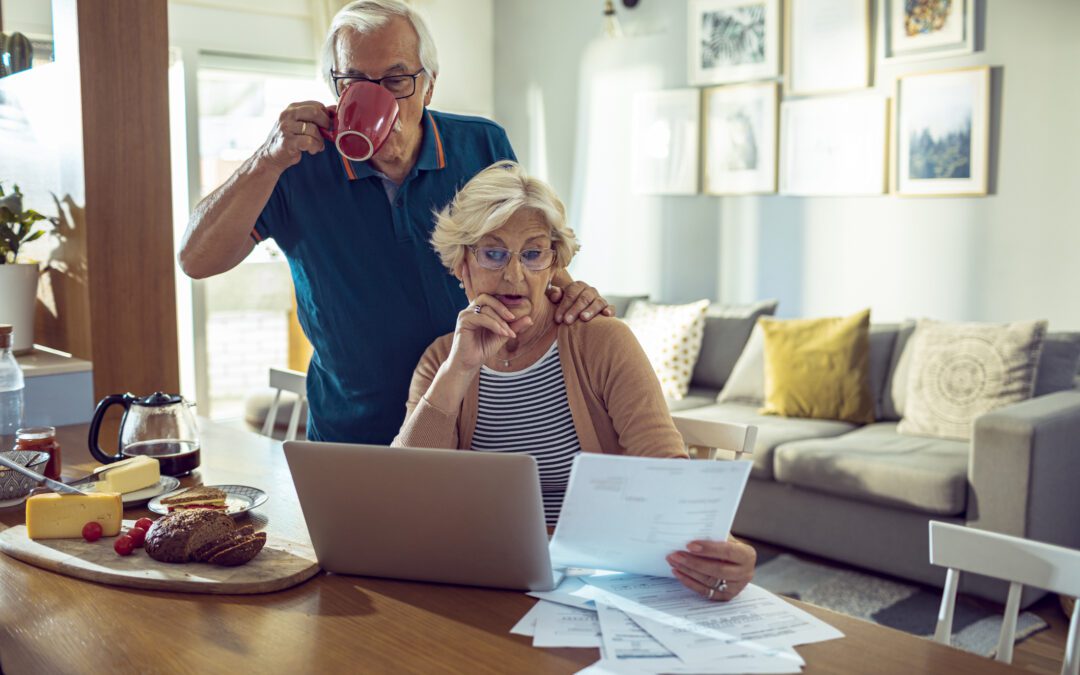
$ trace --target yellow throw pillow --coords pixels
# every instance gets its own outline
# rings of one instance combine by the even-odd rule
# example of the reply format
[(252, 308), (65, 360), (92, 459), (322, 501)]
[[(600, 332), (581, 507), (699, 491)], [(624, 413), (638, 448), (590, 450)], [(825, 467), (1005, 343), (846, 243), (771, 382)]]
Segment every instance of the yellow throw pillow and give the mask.
[(795, 417), (839, 420), (862, 424), (874, 422), (875, 406), (870, 384), (869, 345), (869, 308), (849, 317), (813, 319), (780, 320), (763, 317), (759, 321), (764, 333), (765, 403), (761, 413)]

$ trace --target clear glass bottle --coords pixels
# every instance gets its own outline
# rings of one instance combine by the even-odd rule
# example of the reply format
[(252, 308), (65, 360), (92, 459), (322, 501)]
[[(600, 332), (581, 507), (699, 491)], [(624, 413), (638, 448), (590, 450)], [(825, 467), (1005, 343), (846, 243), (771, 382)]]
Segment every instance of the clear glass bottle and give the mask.
[(12, 353), (13, 335), (13, 326), (0, 323), (0, 451), (6, 451), (14, 448), (17, 430), (23, 425), (24, 381), (22, 372)]

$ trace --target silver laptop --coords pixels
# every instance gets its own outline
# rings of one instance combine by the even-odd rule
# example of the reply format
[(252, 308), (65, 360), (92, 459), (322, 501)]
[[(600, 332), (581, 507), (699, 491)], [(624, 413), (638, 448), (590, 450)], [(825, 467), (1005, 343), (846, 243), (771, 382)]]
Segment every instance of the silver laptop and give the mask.
[(551, 590), (554, 586), (537, 465), (533, 457), (521, 454), (398, 448), (375, 446), (299, 441), (284, 443), (284, 450), (318, 562), (328, 572), (526, 590)]

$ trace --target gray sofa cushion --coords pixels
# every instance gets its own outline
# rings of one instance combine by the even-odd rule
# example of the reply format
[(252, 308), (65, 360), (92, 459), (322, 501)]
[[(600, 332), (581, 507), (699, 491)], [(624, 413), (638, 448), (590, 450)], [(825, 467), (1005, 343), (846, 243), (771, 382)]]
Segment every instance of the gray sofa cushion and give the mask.
[(905, 321), (899, 328), (890, 359), (890, 364), (886, 381), (883, 388), (881, 412), (880, 419), (886, 421), (897, 421), (903, 417), (910, 357), (910, 339), (915, 329), (915, 321)]
[(630, 305), (637, 300), (643, 300), (648, 301), (649, 295), (604, 295), (604, 297), (612, 308), (616, 317), (625, 317)]
[(796, 440), (839, 436), (854, 429), (855, 425), (845, 422), (760, 415), (756, 405), (725, 403), (715, 403), (711, 405), (681, 412), (680, 416), (713, 421), (722, 421), (755, 425), (758, 429), (756, 445), (753, 452), (753, 465), (751, 476), (758, 479), (765, 480), (773, 478), (773, 453), (775, 448), (781, 444)]
[(742, 352), (759, 317), (774, 314), (779, 302), (775, 300), (768, 300), (748, 305), (711, 305), (706, 314), (703, 344), (692, 375), (692, 385), (719, 389), (723, 387)]
[(669, 410), (673, 412), (697, 408), (715, 403), (718, 392), (716, 389), (703, 388), (691, 386), (686, 396), (681, 399), (676, 400), (670, 398), (666, 399)]
[(1080, 333), (1048, 333), (1045, 338), (1036, 376), (1034, 397), (1074, 388), (1080, 354)]
[(897, 324), (871, 324), (869, 336), (870, 354), (870, 380), (871, 390), (875, 403), (875, 419), (881, 419), (882, 415), (885, 384), (890, 372), (890, 367), (894, 345), (901, 327)]
[(967, 475), (970, 447), (968, 442), (921, 437), (904, 436), (896, 433), (896, 423), (884, 422), (868, 425), (838, 437), (784, 443), (775, 450), (775, 475), (777, 481), (855, 499), (874, 502), (939, 515), (957, 515), (965, 512), (967, 504)]

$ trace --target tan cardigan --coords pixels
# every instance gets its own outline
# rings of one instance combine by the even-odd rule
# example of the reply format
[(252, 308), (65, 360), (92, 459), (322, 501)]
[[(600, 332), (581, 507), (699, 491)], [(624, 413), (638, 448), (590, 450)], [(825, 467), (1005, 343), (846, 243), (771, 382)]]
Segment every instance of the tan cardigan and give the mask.
[[(575, 429), (582, 451), (662, 457), (687, 457), (684, 444), (672, 421), (658, 381), (641, 347), (628, 327), (621, 320), (600, 316), (591, 321), (559, 325), (557, 331), (559, 355)], [(415, 371), (411, 385), (405, 422), (393, 442), (394, 446), (457, 449), (470, 449), (477, 416), (479, 374), (474, 378), (459, 410), (451, 412), (438, 409), (423, 398), (442, 363), (448, 358), (454, 334), (448, 334), (437, 339), (424, 353)]]

